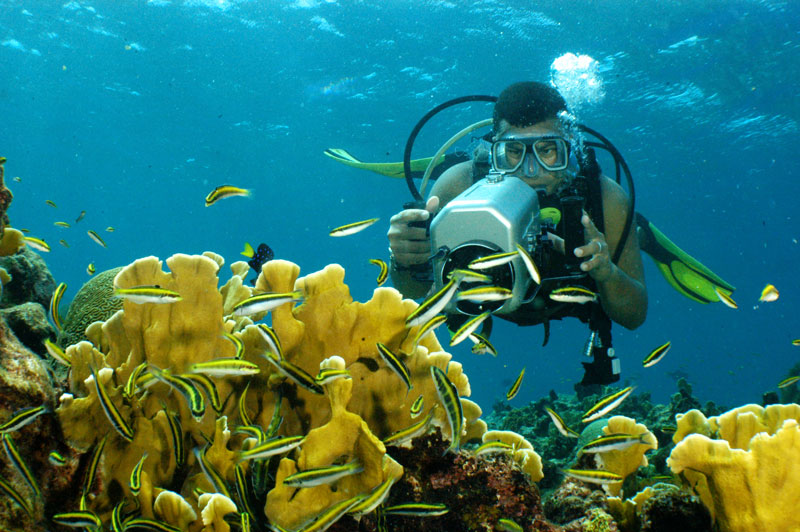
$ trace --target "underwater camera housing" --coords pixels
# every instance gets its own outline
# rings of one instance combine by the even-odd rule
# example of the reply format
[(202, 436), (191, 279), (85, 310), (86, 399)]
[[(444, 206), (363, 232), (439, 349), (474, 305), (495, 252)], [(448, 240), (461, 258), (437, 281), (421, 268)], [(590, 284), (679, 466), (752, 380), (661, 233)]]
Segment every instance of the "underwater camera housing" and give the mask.
[[(518, 178), (493, 172), (451, 200), (433, 220), (430, 229), (431, 245), (434, 253), (433, 264), (434, 289), (439, 290), (448, 280), (448, 276), (454, 269), (466, 269), (471, 261), (491, 254), (514, 251), (518, 243), (529, 252), (541, 275), (541, 286), (535, 283), (520, 256), (515, 256), (511, 262), (479, 272), (492, 276), (492, 285), (510, 289), (513, 297), (503, 301), (476, 302), (466, 301), (451, 301), (446, 312), (474, 315), (487, 311), (500, 315), (512, 313), (523, 304), (533, 300), (541, 289), (547, 292), (566, 281), (574, 281), (587, 275), (579, 269), (580, 260), (570, 251), (583, 244), (583, 228), (580, 222), (584, 198), (572, 196), (561, 201), (561, 220), (565, 237), (566, 255), (556, 251), (549, 233), (554, 232), (557, 222), (543, 216), (537, 191)], [(461, 287), (468, 288), (471, 283), (464, 282)]]

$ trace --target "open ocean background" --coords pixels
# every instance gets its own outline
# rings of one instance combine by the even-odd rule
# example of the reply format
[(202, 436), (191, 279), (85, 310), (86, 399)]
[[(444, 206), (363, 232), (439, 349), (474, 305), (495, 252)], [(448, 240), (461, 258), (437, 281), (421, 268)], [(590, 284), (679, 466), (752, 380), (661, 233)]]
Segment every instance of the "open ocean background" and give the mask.
[[(625, 156), (636, 181), (637, 208), (683, 248), (737, 287), (738, 310), (692, 302), (672, 290), (645, 256), (650, 305), (647, 322), (634, 332), (614, 327), (614, 343), (623, 365), (623, 379), (663, 402), (675, 391), (675, 377), (686, 373), (697, 397), (730, 406), (760, 401), (800, 358), (798, 311), (800, 305), (798, 199), (800, 195), (797, 143), (800, 115), (800, 3), (789, 0), (645, 1), (336, 1), (116, 0), (94, 1), (0, 0), (0, 155), (7, 157), (6, 183), (15, 195), (9, 214), (13, 227), (26, 228), (53, 247), (45, 257), (56, 281), (69, 284), (61, 312), (87, 277), (86, 264), (95, 262), (98, 272), (142, 257), (215, 251), (233, 263), (246, 242), (270, 244), (278, 257), (294, 261), (308, 274), (336, 261), (344, 266), (354, 299), (369, 300), (378, 270), (367, 259), (386, 258), (388, 220), (410, 197), (404, 182), (345, 167), (323, 156), (324, 148), (345, 148), (366, 161), (399, 161), (411, 127), (433, 106), (460, 95), (498, 93), (509, 83), (525, 80), (549, 81), (551, 62), (568, 52), (594, 57), (605, 97), (595, 96), (578, 108), (578, 119), (608, 137)], [(554, 323), (550, 345), (542, 349), (542, 327), (523, 329), (496, 319), (492, 338), (501, 356), (472, 356), (466, 343), (450, 350), (465, 367), (475, 398), (487, 412), (525, 365), (526, 374), (516, 407), (554, 391), (567, 394), (583, 374), (579, 363), (587, 328), (576, 322)], [(473, 104), (443, 113), (427, 126), (415, 146), (414, 157), (428, 156), (461, 127), (491, 115), (490, 104)], [(228, 183), (254, 190), (251, 198), (229, 198), (206, 209), (202, 200), (215, 186)], [(326, 235), (334, 226), (376, 216), (382, 222), (354, 236), (334, 240)], [(668, 339), (673, 349), (658, 365), (643, 370), (641, 358)], [(758, 304), (759, 291), (770, 282), (782, 292), (777, 302)], [(94, 228), (109, 244), (105, 250), (89, 239), (85, 230)], [(53, 225), (57, 220), (73, 223), (82, 209), (87, 217), (67, 230)]]

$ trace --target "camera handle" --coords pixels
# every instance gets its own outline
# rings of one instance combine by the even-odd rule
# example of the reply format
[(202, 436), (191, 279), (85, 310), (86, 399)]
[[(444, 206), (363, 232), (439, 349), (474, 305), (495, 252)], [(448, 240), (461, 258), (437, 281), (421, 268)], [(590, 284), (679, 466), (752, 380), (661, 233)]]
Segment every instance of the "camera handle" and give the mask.
[(562, 217), (565, 253), (564, 260), (565, 269), (570, 273), (574, 273), (580, 270), (581, 258), (575, 256), (574, 249), (584, 245), (584, 232), (581, 220), (583, 214), (584, 200), (582, 196), (573, 195), (561, 198), (560, 202)]
[[(403, 267), (415, 281), (424, 282), (432, 282), (433, 278), (432, 257), (427, 262), (420, 264), (412, 265)], [(427, 220), (421, 221), (413, 221), (408, 223), (408, 227), (414, 227), (425, 228), (426, 232), (426, 236), (430, 236), (430, 225), (433, 217), (429, 216)], [(403, 204), (403, 209), (425, 209), (426, 203), (424, 200), (414, 200)]]

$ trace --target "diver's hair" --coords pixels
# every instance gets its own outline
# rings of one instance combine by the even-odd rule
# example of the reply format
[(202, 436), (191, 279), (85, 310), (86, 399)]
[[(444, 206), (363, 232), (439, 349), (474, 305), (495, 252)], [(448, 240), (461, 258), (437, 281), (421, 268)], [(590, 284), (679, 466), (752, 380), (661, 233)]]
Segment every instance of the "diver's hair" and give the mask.
[(566, 102), (557, 90), (545, 84), (537, 82), (518, 82), (509, 86), (501, 92), (495, 105), (493, 115), (493, 129), (495, 133), (499, 133), (501, 120), (505, 120), (514, 127), (526, 127), (549, 119), (558, 118), (560, 112), (569, 112)]

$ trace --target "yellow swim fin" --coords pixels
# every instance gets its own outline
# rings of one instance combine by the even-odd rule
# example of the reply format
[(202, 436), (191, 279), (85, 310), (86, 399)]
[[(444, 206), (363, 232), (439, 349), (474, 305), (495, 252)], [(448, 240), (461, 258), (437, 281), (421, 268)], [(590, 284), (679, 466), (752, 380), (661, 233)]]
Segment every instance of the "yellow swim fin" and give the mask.
[(719, 301), (715, 288), (727, 295), (732, 294), (735, 288), (680, 248), (637, 211), (635, 220), (640, 248), (650, 256), (668, 283), (680, 293), (693, 300), (703, 303), (709, 303)]

